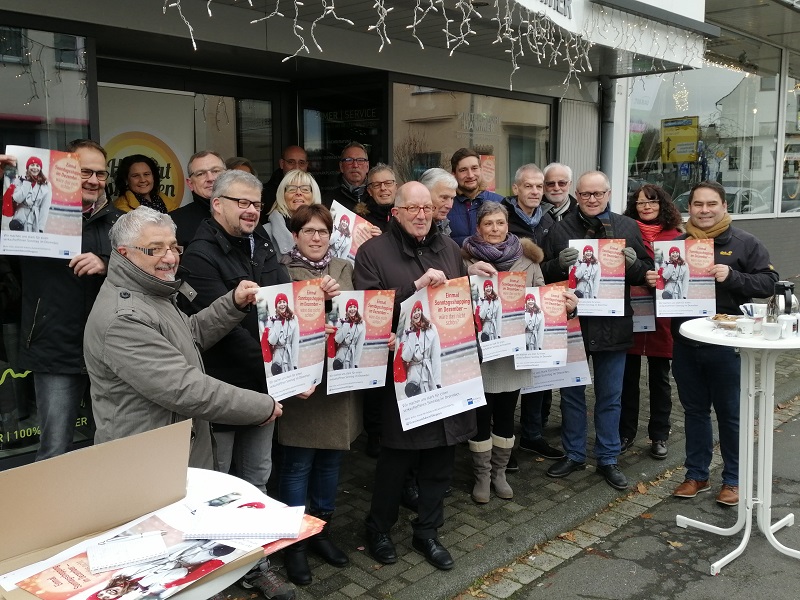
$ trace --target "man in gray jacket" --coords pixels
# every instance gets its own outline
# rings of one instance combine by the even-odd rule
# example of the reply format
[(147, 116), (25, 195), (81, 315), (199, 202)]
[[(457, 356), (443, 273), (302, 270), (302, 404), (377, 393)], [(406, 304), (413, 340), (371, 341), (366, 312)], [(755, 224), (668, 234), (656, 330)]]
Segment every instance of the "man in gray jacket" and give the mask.
[(84, 341), (85, 360), (90, 378), (93, 411), (97, 426), (95, 444), (147, 431), (189, 418), (194, 419), (190, 466), (214, 469), (209, 421), (237, 425), (268, 424), (281, 415), (281, 405), (266, 394), (242, 389), (205, 375), (200, 352), (213, 345), (241, 321), (259, 288), (255, 282), (243, 281), (230, 293), (226, 294), (195, 315), (188, 317), (177, 308), (176, 297), (179, 291), (191, 299), (197, 294), (175, 276), (183, 248), (177, 245), (174, 223), (170, 217), (146, 207), (140, 207), (120, 217), (110, 232), (112, 250), (107, 276), (88, 319)]

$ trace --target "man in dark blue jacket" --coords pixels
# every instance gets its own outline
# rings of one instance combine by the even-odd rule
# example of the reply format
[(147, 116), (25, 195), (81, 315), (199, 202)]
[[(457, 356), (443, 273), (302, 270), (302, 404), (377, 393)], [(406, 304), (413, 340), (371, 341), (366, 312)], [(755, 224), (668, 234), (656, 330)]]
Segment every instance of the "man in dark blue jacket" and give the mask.
[[(593, 171), (580, 176), (577, 186), (577, 210), (570, 213), (552, 228), (545, 242), (545, 260), (541, 267), (547, 284), (568, 279), (568, 270), (578, 258), (578, 251), (570, 246), (568, 241), (578, 239), (625, 239), (624, 257), (625, 263), (625, 316), (600, 316), (580, 317), (581, 328), (587, 355), (593, 361), (595, 401), (594, 417), (596, 434), (595, 453), (598, 473), (615, 489), (625, 489), (629, 482), (616, 463), (620, 450), (619, 425), (622, 381), (627, 349), (633, 344), (633, 325), (630, 301), (630, 285), (644, 285), (647, 271), (654, 269), (654, 263), (647, 253), (638, 227), (633, 219), (611, 212), (608, 207), (611, 190), (608, 178), (603, 172)], [(585, 385), (561, 388), (562, 442), (566, 456), (548, 469), (547, 474), (552, 477), (564, 477), (575, 471), (585, 469), (587, 433)]]
[(504, 197), (494, 192), (486, 190), (481, 170), (480, 155), (473, 150), (462, 147), (451, 156), (451, 169), (459, 185), (453, 206), (448, 215), (451, 231), (450, 236), (460, 247), (466, 237), (475, 234), (477, 227), (477, 211), (481, 204), (488, 201), (500, 202)]

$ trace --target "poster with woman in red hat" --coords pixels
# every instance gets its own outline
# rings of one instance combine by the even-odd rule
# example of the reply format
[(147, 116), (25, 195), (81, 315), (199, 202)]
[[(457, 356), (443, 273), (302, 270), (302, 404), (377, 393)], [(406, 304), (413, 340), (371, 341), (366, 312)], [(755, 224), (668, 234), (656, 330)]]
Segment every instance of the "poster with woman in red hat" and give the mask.
[(709, 275), (709, 269), (714, 263), (714, 253), (713, 240), (708, 239), (661, 241), (654, 242), (654, 253), (657, 276), (655, 293), (656, 303), (656, 316), (661, 317), (684, 317), (714, 315), (716, 308), (714, 276)]
[(5, 153), (16, 158), (16, 173), (12, 168), (4, 173), (2, 216), (2, 233), (0, 237), (0, 254), (63, 258), (75, 256), (81, 252), (81, 186), (82, 182), (79, 162), (75, 154), (44, 149), (16, 146), (8, 146)]
[(325, 356), (325, 322), (324, 293), (321, 287), (321, 278), (260, 288), (257, 297), (257, 306), (262, 349), (269, 393), (278, 401), (307, 391), (321, 382)]
[(626, 243), (624, 239), (577, 239), (569, 241), (569, 245), (578, 250), (579, 258), (575, 264), (569, 268), (569, 287), (573, 289), (579, 300), (578, 310), (581, 316), (624, 316), (625, 300), (625, 258), (623, 253)]
[(334, 222), (334, 228), (330, 240), (330, 246), (333, 256), (348, 260), (353, 263), (359, 247), (376, 233), (381, 232), (361, 216), (347, 209), (335, 200), (331, 206), (331, 212)]
[(567, 309), (563, 283), (543, 286), (526, 288), (524, 315), (525, 321), (525, 348), (514, 356), (516, 370), (564, 366), (567, 359)]
[(327, 394), (376, 387), (382, 387), (385, 383), (389, 349), (388, 344), (392, 333), (391, 328), (394, 299), (394, 290), (370, 290), (366, 291), (344, 291), (332, 299), (332, 308), (329, 321), (335, 332), (328, 337), (328, 351)]
[(526, 278), (526, 272), (502, 271), (491, 277), (485, 277), (477, 275), (470, 276), (477, 337), (481, 350), (483, 363), (503, 357), (510, 356), (524, 348), (525, 340), (525, 328), (523, 315)]

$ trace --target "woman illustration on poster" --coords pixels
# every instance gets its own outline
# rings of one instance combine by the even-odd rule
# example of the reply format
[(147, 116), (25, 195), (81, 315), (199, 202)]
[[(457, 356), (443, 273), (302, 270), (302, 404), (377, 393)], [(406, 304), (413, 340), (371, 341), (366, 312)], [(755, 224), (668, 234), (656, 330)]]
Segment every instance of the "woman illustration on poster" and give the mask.
[[(52, 192), (49, 184), (43, 172), (43, 161), (39, 158), (31, 155), (26, 164), (26, 174), (17, 178), (12, 186), (6, 191), (6, 195), (10, 193), (13, 204), (13, 217), (9, 224), (9, 229), (17, 231), (36, 232), (43, 233), (45, 229), (51, 201)], [(8, 212), (4, 197), (4, 215)]]
[(481, 322), (481, 341), (485, 341), (500, 338), (501, 334), (502, 304), (500, 300), (493, 288), (493, 282), (487, 279), (484, 283), (484, 296), (480, 300), (479, 313), (478, 315)]
[(544, 330), (544, 322), (543, 315), (540, 308), (537, 304), (534, 294), (527, 294), (525, 300), (525, 321), (526, 343), (526, 350), (541, 350), (542, 346)]
[(409, 397), (433, 390), (441, 387), (441, 350), (439, 337), (434, 325), (424, 316), (421, 302), (417, 301), (413, 306), (409, 321), (409, 327), (404, 333), (404, 342), (402, 350), (402, 360), (406, 363), (407, 375), (407, 382), (405, 388), (406, 396)]
[(669, 261), (659, 271), (665, 283), (662, 295), (663, 299), (686, 299), (689, 282), (689, 273), (688, 266), (681, 257), (679, 248), (674, 246), (669, 249)]
[(594, 255), (594, 248), (590, 245), (586, 245), (583, 250), (583, 258), (573, 269), (576, 282), (575, 293), (579, 298), (596, 298), (599, 286), (600, 276), (600, 266)]
[(339, 320), (339, 324), (334, 337), (337, 348), (333, 364), (333, 370), (358, 368), (365, 338), (365, 325), (360, 315), (357, 301), (353, 297), (347, 301), (345, 309), (345, 317)]
[(347, 259), (350, 250), (352, 238), (350, 232), (350, 219), (346, 214), (341, 216), (337, 229), (332, 234), (330, 244), (331, 250), (334, 256), (338, 258)]
[(288, 372), (297, 368), (297, 360), (299, 353), (299, 334), (297, 320), (289, 307), (287, 295), (283, 293), (276, 294), (275, 303), (276, 315), (268, 320), (270, 325), (268, 339), (272, 354), (272, 363), (271, 370), (273, 375)]

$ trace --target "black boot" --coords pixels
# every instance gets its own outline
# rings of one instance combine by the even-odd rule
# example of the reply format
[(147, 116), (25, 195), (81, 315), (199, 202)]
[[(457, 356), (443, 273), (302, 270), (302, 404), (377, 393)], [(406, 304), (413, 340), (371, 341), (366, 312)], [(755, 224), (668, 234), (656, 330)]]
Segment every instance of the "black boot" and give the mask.
[(325, 521), (325, 526), (319, 534), (308, 538), (309, 546), (310, 550), (319, 556), (329, 564), (338, 567), (343, 567), (350, 563), (347, 555), (333, 543), (329, 536), (332, 513), (317, 513), (311, 512), (310, 514), (315, 517)]
[(306, 540), (294, 543), (284, 549), (284, 564), (288, 577), (293, 584), (300, 585), (307, 585), (312, 582), (312, 578), (306, 552)]

